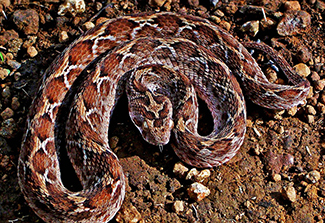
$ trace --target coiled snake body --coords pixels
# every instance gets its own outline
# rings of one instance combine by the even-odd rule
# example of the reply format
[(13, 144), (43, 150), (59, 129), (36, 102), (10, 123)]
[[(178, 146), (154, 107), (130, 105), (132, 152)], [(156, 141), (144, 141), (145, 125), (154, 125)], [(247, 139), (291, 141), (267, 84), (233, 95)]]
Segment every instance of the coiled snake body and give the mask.
[[(43, 82), (31, 106), (18, 164), (19, 183), (26, 200), (35, 212), (46, 222), (108, 222), (119, 209), (124, 197), (125, 179), (121, 166), (115, 154), (110, 150), (107, 137), (111, 114), (119, 97), (126, 91), (128, 96), (130, 116), (146, 141), (155, 145), (165, 145), (172, 134), (174, 151), (184, 163), (198, 167), (214, 167), (232, 159), (244, 140), (246, 115), (245, 102), (239, 83), (248, 97), (255, 103), (268, 108), (282, 109), (301, 104), (309, 90), (309, 82), (295, 74), (283, 58), (265, 44), (245, 43), (245, 47), (264, 51), (274, 59), (287, 76), (292, 85), (280, 85), (269, 83), (260, 68), (244, 46), (232, 36), (220, 28), (201, 18), (165, 12), (122, 17), (108, 21), (87, 32), (69, 46), (52, 64), (45, 73)], [(62, 184), (57, 151), (61, 144), (59, 126), (64, 126), (66, 134), (65, 143), (69, 157), (83, 188), (77, 192), (70, 191)], [(197, 95), (206, 102), (214, 120), (214, 130), (207, 136), (200, 136), (197, 132), (198, 109), (197, 104)], [(59, 123), (62, 107), (69, 106), (69, 114), (65, 124)]]

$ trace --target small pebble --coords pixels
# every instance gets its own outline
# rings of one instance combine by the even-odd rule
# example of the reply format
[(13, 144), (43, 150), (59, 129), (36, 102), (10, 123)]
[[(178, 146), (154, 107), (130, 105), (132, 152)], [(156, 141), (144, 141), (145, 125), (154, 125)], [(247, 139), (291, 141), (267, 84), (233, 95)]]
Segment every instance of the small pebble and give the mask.
[(310, 76), (311, 80), (315, 82), (321, 79), (320, 78), (320, 77), (318, 73), (314, 71), (312, 71)]
[(59, 6), (58, 11), (58, 15), (62, 16), (66, 14), (68, 11), (72, 16), (76, 16), (76, 14), (84, 12), (86, 7), (84, 0), (65, 0), (65, 2)]
[(168, 189), (169, 187), (168, 191), (171, 193), (173, 193), (179, 189), (183, 187), (179, 181), (175, 178), (172, 178), (169, 182)]
[(5, 137), (3, 138), (9, 139), (13, 138), (17, 132), (17, 126), (14, 119), (12, 118), (10, 118), (5, 120), (1, 123), (0, 132), (0, 136)]
[(277, 182), (281, 181), (281, 175), (279, 174), (275, 174), (272, 176), (274, 181)]
[(141, 221), (142, 217), (138, 210), (130, 203), (128, 204), (123, 204), (121, 208), (116, 215), (115, 220), (117, 221), (115, 222), (122, 223), (127, 222), (132, 223), (136, 223), (140, 221)]
[(14, 110), (16, 110), (20, 107), (20, 103), (17, 97), (13, 97), (12, 100), (11, 104), (11, 108)]
[(277, 73), (274, 69), (270, 68), (267, 68), (265, 74), (266, 78), (268, 79), (270, 83), (274, 83), (276, 82), (278, 78)]
[(315, 122), (315, 117), (312, 115), (307, 115), (307, 121), (310, 125), (311, 124)]
[(176, 163), (174, 166), (173, 173), (178, 176), (182, 178), (184, 178), (189, 170), (185, 165), (184, 167), (184, 164), (180, 162)]
[(196, 176), (200, 173), (199, 172), (196, 168), (192, 168), (188, 173), (185, 178), (187, 180), (193, 180), (194, 181)]
[(319, 172), (315, 170), (312, 171), (308, 173), (307, 172), (306, 179), (307, 180), (311, 183), (315, 184), (316, 183), (320, 180), (321, 176), (320, 177), (320, 172)]
[(275, 20), (268, 17), (266, 17), (266, 21), (264, 18), (260, 20), (260, 26), (261, 30), (269, 30), (273, 28), (276, 24), (276, 21)]
[(19, 30), (21, 30), (26, 35), (37, 34), (37, 33), (39, 29), (39, 16), (36, 10), (32, 9), (29, 9), (25, 10), (17, 10), (13, 13), (12, 18), (13, 21)]
[(95, 7), (97, 11), (101, 10), (103, 6), (102, 7), (102, 3), (98, 2), (96, 2), (95, 5)]
[(84, 30), (89, 30), (95, 27), (95, 24), (89, 21), (85, 23), (84, 23), (82, 27), (83, 27)]
[(306, 64), (300, 63), (298, 64), (293, 67), (294, 69), (298, 74), (299, 75), (303, 77), (307, 77), (309, 76), (311, 72), (309, 67)]
[(273, 13), (273, 16), (278, 19), (281, 19), (279, 18), (283, 17), (283, 13), (279, 11), (277, 11)]
[(297, 1), (286, 1), (284, 4), (284, 8), (286, 11), (293, 10), (301, 10), (301, 7), (299, 2)]
[(14, 114), (14, 112), (11, 108), (7, 107), (6, 109), (2, 111), (0, 115), (4, 121), (5, 120), (11, 118)]
[(309, 47), (303, 46), (301, 46), (298, 50), (296, 56), (299, 62), (304, 63), (308, 63), (306, 62), (312, 61), (312, 54), (308, 48)]
[(252, 127), (253, 125), (252, 117), (250, 116), (248, 116), (246, 122), (246, 126), (248, 127)]
[(66, 31), (62, 31), (59, 35), (59, 42), (61, 43), (67, 41), (69, 38), (68, 33)]
[(187, 0), (188, 3), (191, 7), (196, 8), (199, 6), (199, 0)]
[(316, 111), (314, 107), (310, 105), (307, 105), (306, 107), (308, 114), (315, 115), (316, 115), (317, 112)]
[(8, 77), (10, 73), (10, 70), (2, 68), (1, 66), (0, 68), (0, 79), (3, 80), (7, 78), (5, 77)]
[(248, 33), (252, 36), (255, 37), (259, 30), (259, 21), (257, 20), (253, 20), (255, 21), (249, 21), (245, 23), (241, 26), (241, 31), (247, 33)]
[(273, 175), (275, 174), (279, 174), (282, 168), (290, 168), (290, 166), (292, 166), (294, 162), (294, 157), (290, 154), (279, 154), (275, 152), (269, 151), (265, 154), (265, 160), (267, 165), (266, 167), (269, 172)]
[(248, 208), (250, 208), (252, 205), (252, 203), (248, 200), (244, 202), (244, 206)]
[(195, 177), (195, 181), (198, 182), (202, 182), (209, 177), (210, 177), (211, 173), (209, 169), (205, 169), (201, 171), (200, 170), (199, 175), (198, 173)]
[(167, 0), (149, 0), (148, 3), (150, 7), (160, 7), (164, 5), (166, 1)]
[(289, 187), (284, 187), (282, 190), (282, 194), (285, 199), (288, 200), (293, 203), (296, 202), (297, 197), (295, 188), (292, 186), (287, 186)]
[(27, 40), (24, 41), (23, 46), (25, 48), (27, 48), (31, 46), (36, 43), (37, 37), (38, 36), (29, 36), (31, 35), (27, 36)]
[(213, 14), (219, 17), (223, 17), (224, 15), (224, 14), (221, 10), (217, 9)]
[(286, 13), (284, 15), (280, 22), (279, 22), (277, 27), (277, 31), (280, 36), (289, 36), (298, 34), (306, 32), (310, 27), (311, 23), (311, 15), (305, 11), (300, 10), (298, 11), (289, 11)]
[(225, 21), (221, 21), (219, 24), (221, 27), (227, 31), (229, 31), (231, 27), (231, 24), (229, 22)]
[(319, 80), (314, 83), (315, 90), (319, 91), (323, 91), (325, 87), (325, 79), (321, 79), (323, 80)]
[(10, 0), (0, 0), (0, 5), (3, 5), (5, 7), (9, 7), (10, 5)]
[(38, 52), (34, 46), (30, 46), (27, 48), (27, 52), (29, 56), (33, 58), (34, 57), (38, 54)]
[(213, 15), (212, 14), (211, 19), (214, 23), (219, 24), (221, 21), (222, 20), (218, 17)]
[(8, 60), (7, 63), (12, 69), (16, 70), (20, 68), (21, 67), (21, 63), (18, 62), (14, 60)]
[(309, 99), (313, 97), (314, 95), (314, 93), (313, 86), (310, 86), (310, 89), (306, 98)]
[(175, 201), (173, 204), (172, 208), (175, 212), (176, 213), (178, 214), (184, 211), (184, 201)]
[(11, 96), (11, 92), (9, 86), (5, 86), (3, 89), (1, 94), (3, 98), (9, 98)]
[(298, 111), (298, 107), (296, 106), (292, 107), (287, 110), (287, 112), (290, 116), (294, 116), (297, 112)]
[(238, 11), (238, 7), (235, 2), (231, 1), (229, 1), (229, 2), (224, 9), (225, 13), (230, 14), (234, 14)]
[(200, 183), (196, 182), (194, 183), (192, 183), (190, 187), (187, 190), (189, 197), (196, 201), (200, 201), (202, 200), (210, 194), (210, 190), (207, 187)]
[(273, 118), (277, 120), (281, 120), (284, 118), (282, 116), (285, 112), (285, 110), (276, 110), (275, 109)]
[(115, 149), (116, 148), (119, 141), (119, 138), (116, 136), (112, 136), (114, 137), (111, 137), (109, 141), (109, 145), (111, 149)]
[(307, 186), (304, 191), (304, 193), (308, 196), (306, 197), (310, 200), (314, 200), (318, 198), (317, 189), (318, 188), (314, 185), (307, 185)]

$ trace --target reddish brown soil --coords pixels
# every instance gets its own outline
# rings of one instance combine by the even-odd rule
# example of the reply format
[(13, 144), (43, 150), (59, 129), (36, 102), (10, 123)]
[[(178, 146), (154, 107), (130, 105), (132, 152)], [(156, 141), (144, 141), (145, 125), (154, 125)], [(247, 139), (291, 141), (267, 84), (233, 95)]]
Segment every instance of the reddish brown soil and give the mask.
[[(119, 102), (110, 129), (109, 137), (116, 136), (120, 139), (115, 150), (121, 161), (128, 180), (126, 198), (118, 220), (126, 222), (133, 217), (126, 217), (122, 214), (128, 210), (139, 217), (139, 222), (323, 222), (325, 214), (325, 158), (324, 113), (319, 108), (320, 104), (324, 104), (325, 91), (315, 89), (306, 104), (316, 108), (316, 114), (311, 115), (306, 106), (299, 109), (296, 115), (292, 117), (286, 112), (277, 119), (273, 111), (261, 108), (248, 101), (247, 107), (249, 119), (245, 141), (238, 154), (229, 163), (213, 169), (210, 177), (202, 183), (211, 190), (211, 194), (200, 202), (196, 202), (190, 199), (186, 190), (192, 182), (173, 175), (173, 167), (179, 160), (169, 145), (165, 146), (162, 154), (157, 147), (146, 144), (128, 117), (126, 99)], [(14, 49), (0, 39), (1, 53), (22, 64), (17, 73), (0, 80), (2, 92), (0, 99), (0, 113), (10, 106), (15, 113), (9, 120), (5, 115), (1, 117), (0, 140), (0, 222), (42, 222), (29, 207), (20, 191), (17, 179), (17, 162), (27, 114), (29, 106), (45, 69), (50, 65), (51, 61), (81, 34), (82, 25), (94, 17), (93, 23), (100, 17), (113, 17), (146, 11), (161, 10), (180, 11), (208, 18), (212, 15), (218, 15), (216, 9), (223, 12), (220, 25), (230, 28), (230, 33), (242, 40), (253, 40), (260, 39), (269, 44), (279, 43), (276, 49), (283, 53), (292, 66), (302, 60), (299, 54), (303, 45), (311, 55), (306, 63), (312, 71), (317, 73), (322, 81), (325, 77), (324, 19), (325, 15), (324, 2), (312, 0), (299, 1), (302, 9), (311, 15), (311, 24), (306, 28), (308, 32), (282, 37), (278, 35), (276, 29), (261, 31), (254, 38), (240, 31), (241, 25), (250, 20), (262, 20), (262, 14), (254, 12), (241, 13), (242, 6), (249, 4), (263, 6), (267, 16), (279, 23), (280, 19), (276, 15), (285, 11), (284, 0), (265, 1), (253, 0), (220, 1), (215, 9), (207, 4), (201, 5), (194, 1), (173, 1), (170, 7), (157, 7), (144, 1), (113, 1), (109, 7), (97, 16), (96, 4), (103, 1), (87, 1), (87, 11), (74, 17), (70, 15), (58, 16), (57, 13), (60, 2), (53, 0), (34, 1), (30, 0), (12, 0), (9, 7), (2, 7), (8, 19), (4, 18), (0, 12), (0, 36), (9, 30), (15, 30), (24, 43), (30, 36), (37, 36), (36, 42), (32, 44), (38, 50), (38, 55), (31, 58), (24, 47), (10, 55), (8, 49)], [(12, 19), (14, 13), (18, 10), (35, 9), (40, 17), (39, 30), (34, 34), (25, 34), (25, 29), (19, 30)], [(293, 187), (296, 192), (296, 201), (289, 201), (283, 192), (287, 187)], [(172, 207), (176, 200), (184, 201), (185, 210), (177, 214)], [(315, 183), (308, 180), (308, 173), (314, 170), (319, 171), (321, 178)], [(69, 41), (59, 43), (59, 34), (64, 30), (68, 32)], [(14, 97), (18, 99), (20, 105), (17, 109), (12, 103)], [(212, 121), (201, 125), (200, 129), (210, 128)], [(2, 61), (0, 66), (13, 70), (6, 62)], [(309, 76), (312, 86), (317, 86), (313, 76)], [(208, 116), (208, 112), (202, 110), (201, 117)], [(281, 175), (281, 180), (275, 181), (275, 174)]]

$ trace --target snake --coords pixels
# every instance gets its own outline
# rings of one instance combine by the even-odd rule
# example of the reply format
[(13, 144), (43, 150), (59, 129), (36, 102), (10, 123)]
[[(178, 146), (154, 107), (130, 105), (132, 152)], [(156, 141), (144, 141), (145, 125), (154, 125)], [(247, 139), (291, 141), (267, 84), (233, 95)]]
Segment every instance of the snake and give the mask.
[[(111, 117), (116, 104), (123, 94), (127, 95), (129, 115), (132, 121), (139, 130), (144, 140), (149, 143), (160, 147), (171, 141), (171, 145), (177, 156), (186, 164), (200, 168), (211, 168), (222, 164), (230, 160), (242, 145), (246, 130), (246, 98), (263, 107), (271, 109), (284, 109), (303, 104), (310, 89), (310, 83), (304, 78), (298, 75), (278, 52), (264, 43), (250, 42), (241, 43), (229, 33), (210, 21), (196, 16), (168, 12), (129, 15), (107, 20), (84, 33), (64, 50), (53, 62), (44, 73), (42, 81), (30, 108), (18, 162), (18, 179), (21, 190), (27, 202), (37, 215), (46, 222), (109, 222), (120, 208), (125, 195), (125, 177), (121, 164), (109, 145), (108, 132)], [(270, 56), (281, 69), (288, 79), (288, 84), (270, 83), (249, 50), (259, 50)], [(61, 178), (59, 151), (63, 147), (67, 150), (67, 154), (82, 186), (81, 191), (71, 191), (63, 185)], [(207, 106), (213, 119), (213, 130), (207, 135), (199, 135), (198, 130), (198, 99), (202, 99)]]

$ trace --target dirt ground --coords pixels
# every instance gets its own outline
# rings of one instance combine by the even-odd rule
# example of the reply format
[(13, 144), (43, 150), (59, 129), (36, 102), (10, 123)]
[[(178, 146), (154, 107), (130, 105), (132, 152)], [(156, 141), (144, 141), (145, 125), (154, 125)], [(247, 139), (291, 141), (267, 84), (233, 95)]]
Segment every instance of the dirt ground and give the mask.
[[(189, 0), (154, 0), (150, 1), (138, 0), (106, 1), (86, 0), (86, 11), (73, 15), (68, 12), (62, 16), (58, 16), (58, 9), (62, 2), (58, 0), (0, 0), (0, 81), (1, 85), (0, 108), (0, 222), (42, 222), (29, 207), (20, 191), (17, 179), (17, 162), (27, 114), (34, 94), (45, 70), (59, 53), (63, 50), (86, 29), (85, 23), (89, 21), (95, 23), (102, 17), (113, 18), (124, 15), (147, 11), (179, 11), (209, 19), (226, 29), (240, 41), (255, 41), (259, 39), (280, 51), (292, 66), (296, 65), (297, 72), (307, 77), (311, 84), (312, 89), (305, 104), (297, 108), (284, 111), (274, 111), (262, 108), (247, 101), (248, 120), (245, 141), (238, 154), (230, 161), (224, 165), (211, 169), (211, 175), (201, 183), (210, 190), (210, 194), (200, 202), (191, 199), (187, 191), (193, 181), (174, 173), (175, 164), (180, 161), (169, 145), (163, 147), (163, 152), (145, 142), (129, 118), (126, 98), (122, 98), (114, 112), (108, 136), (116, 145), (114, 149), (121, 161), (128, 181), (126, 198), (122, 207), (113, 222), (225, 222), (325, 222), (325, 138), (324, 133), (325, 95), (325, 48), (324, 44), (325, 34), (325, 2), (317, 0), (286, 1), (282, 0), (233, 0), (212, 1), (215, 5), (211, 4), (207, 1)], [(212, 122), (208, 111), (201, 104), (200, 117), (200, 132), (211, 129)], [(67, 186), (79, 188), (70, 175), (65, 175)], [(263, 18), (262, 7), (265, 13), (268, 23)], [(252, 25), (259, 21), (257, 28)], [(192, 167), (185, 165), (190, 171)]]

